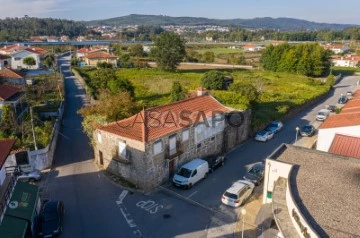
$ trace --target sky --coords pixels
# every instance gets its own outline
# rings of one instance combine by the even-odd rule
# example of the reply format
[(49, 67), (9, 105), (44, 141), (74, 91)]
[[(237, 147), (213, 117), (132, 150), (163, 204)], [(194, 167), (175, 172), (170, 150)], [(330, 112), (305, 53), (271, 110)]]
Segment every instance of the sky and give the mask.
[(76, 20), (88, 20), (105, 19), (133, 14), (166, 15), (175, 17), (180, 16), (203, 17), (219, 19), (231, 19), (236, 18), (249, 19), (257, 17), (287, 17), (327, 23), (360, 24), (360, 13), (359, 15), (360, 4), (360, 0), (302, 0), (298, 1), (286, 0), (252, 0), (248, 1), (242, 0), (141, 0), (98, 0), (98, 1), (86, 0), (0, 0), (0, 18), (11, 17), (22, 17), (25, 15), (32, 17), (45, 17), (60, 18)]

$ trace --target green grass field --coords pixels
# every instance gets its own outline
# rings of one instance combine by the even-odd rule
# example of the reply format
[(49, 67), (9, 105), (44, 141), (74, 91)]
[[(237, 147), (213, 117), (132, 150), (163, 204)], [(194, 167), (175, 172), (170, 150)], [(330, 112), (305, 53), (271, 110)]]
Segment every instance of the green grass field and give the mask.
[[(290, 110), (310, 100), (327, 92), (330, 88), (328, 84), (323, 84), (316, 80), (305, 76), (282, 73), (276, 73), (254, 70), (235, 69), (233, 70), (222, 70), (225, 74), (233, 77), (235, 82), (241, 81), (250, 83), (256, 87), (261, 92), (259, 97), (252, 107), (253, 115), (253, 126), (257, 126), (262, 124), (279, 118), (284, 115)], [(174, 73), (164, 71), (156, 69), (116, 69), (116, 75), (129, 79), (135, 87), (135, 94), (136, 100), (140, 100), (148, 107), (166, 104), (170, 102), (169, 98), (172, 82), (179, 81), (187, 91), (196, 89), (200, 84), (202, 76), (208, 70), (180, 70)], [(228, 106), (236, 107), (244, 104), (231, 102), (222, 101), (222, 103)], [(95, 70), (87, 70), (81, 69), (81, 74), (90, 77)], [(250, 109), (240, 106), (236, 109)], [(214, 96), (218, 93), (214, 91)]]
[(220, 56), (218, 55), (231, 54), (240, 54), (244, 52), (242, 49), (237, 49), (221, 48), (213, 48), (209, 49), (204, 49), (194, 50), (200, 53), (204, 53), (208, 51), (213, 52), (215, 55), (215, 57)]

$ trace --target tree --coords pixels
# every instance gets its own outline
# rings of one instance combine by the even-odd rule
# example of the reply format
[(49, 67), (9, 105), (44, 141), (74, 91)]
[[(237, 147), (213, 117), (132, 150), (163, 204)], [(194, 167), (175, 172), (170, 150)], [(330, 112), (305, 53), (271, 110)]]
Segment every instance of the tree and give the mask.
[(172, 85), (171, 94), (170, 94), (172, 103), (173, 102), (178, 101), (184, 99), (186, 97), (186, 93), (183, 89), (181, 85), (178, 81), (174, 81)]
[(250, 102), (254, 102), (257, 99), (259, 94), (257, 90), (253, 85), (246, 83), (237, 82), (230, 85), (229, 90), (237, 93), (247, 98)]
[(216, 70), (212, 70), (207, 72), (206, 72), (203, 77), (201, 83), (201, 85), (207, 89), (212, 90), (219, 90), (223, 89), (223, 86), (224, 76), (222, 72)]
[(46, 56), (44, 61), (43, 64), (47, 67), (49, 68), (53, 66), (55, 59), (54, 55), (50, 54), (51, 55)]
[(108, 90), (109, 88), (110, 93), (115, 94), (119, 92), (128, 92), (132, 99), (134, 96), (134, 87), (130, 81), (128, 79), (124, 78), (118, 78), (108, 81), (107, 86)]
[(97, 67), (100, 68), (113, 68), (113, 64), (105, 62), (97, 62)]
[(32, 57), (26, 57), (23, 59), (23, 63), (29, 67), (31, 68), (32, 66), (36, 65), (36, 60)]
[(208, 63), (213, 63), (215, 59), (215, 55), (214, 52), (208, 51), (206, 51), (202, 56), (202, 61)]
[(15, 129), (17, 125), (16, 121), (16, 117), (13, 106), (6, 104), (5, 104), (2, 109), (1, 123), (0, 126), (1, 130), (0, 137), (4, 137), (6, 138), (11, 136), (15, 134)]
[(177, 67), (184, 57), (186, 53), (185, 48), (185, 43), (177, 33), (171, 32), (163, 32), (155, 39), (154, 44), (154, 48), (152, 48), (152, 53), (155, 58), (157, 65), (162, 69), (171, 71), (175, 71)]
[(133, 56), (138, 57), (142, 57), (144, 56), (144, 52), (143, 47), (141, 44), (137, 44), (130, 46), (130, 54)]

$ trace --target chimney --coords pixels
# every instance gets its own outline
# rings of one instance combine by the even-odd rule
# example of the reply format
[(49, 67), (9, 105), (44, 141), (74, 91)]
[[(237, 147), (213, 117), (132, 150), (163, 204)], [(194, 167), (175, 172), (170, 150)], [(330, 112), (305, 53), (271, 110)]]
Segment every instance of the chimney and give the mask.
[(207, 95), (207, 93), (206, 88), (202, 87), (198, 87), (197, 90), (197, 96), (200, 96)]

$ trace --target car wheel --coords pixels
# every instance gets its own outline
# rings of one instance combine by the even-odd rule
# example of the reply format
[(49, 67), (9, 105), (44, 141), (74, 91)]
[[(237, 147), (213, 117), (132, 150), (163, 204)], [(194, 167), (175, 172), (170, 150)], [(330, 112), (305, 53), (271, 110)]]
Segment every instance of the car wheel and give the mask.
[(191, 182), (187, 187), (187, 189), (190, 189), (192, 186)]
[(211, 173), (213, 173), (214, 169), (212, 168), (210, 168), (209, 171)]
[(222, 167), (225, 163), (225, 161), (222, 161), (221, 165)]
[(204, 178), (205, 180), (208, 176), (208, 173), (205, 173)]
[(35, 181), (35, 179), (34, 178), (30, 178), (29, 181), (30, 183), (34, 183)]

